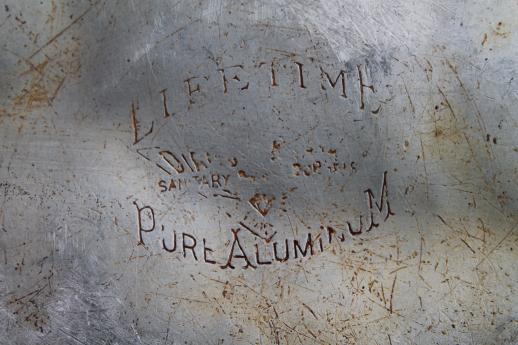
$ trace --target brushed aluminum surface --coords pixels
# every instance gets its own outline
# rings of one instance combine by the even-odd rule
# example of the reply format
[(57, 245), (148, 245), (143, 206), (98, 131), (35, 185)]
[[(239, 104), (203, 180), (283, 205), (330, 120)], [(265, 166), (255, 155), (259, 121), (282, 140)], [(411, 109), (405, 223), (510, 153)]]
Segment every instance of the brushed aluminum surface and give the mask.
[(516, 344), (518, 340), (518, 254), (518, 124), (517, 3), (513, 1), (373, 1), (346, 0), (184, 1), (50, 1), (6, 0), (0, 10), (0, 344)]

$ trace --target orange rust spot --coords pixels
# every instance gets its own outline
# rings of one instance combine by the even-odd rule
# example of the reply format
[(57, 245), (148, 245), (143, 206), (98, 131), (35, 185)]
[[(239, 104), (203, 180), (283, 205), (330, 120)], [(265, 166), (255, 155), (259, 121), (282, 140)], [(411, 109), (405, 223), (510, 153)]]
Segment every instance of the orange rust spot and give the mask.
[(256, 193), (253, 197), (249, 199), (249, 201), (250, 205), (260, 213), (263, 217), (266, 216), (273, 205), (273, 201), (275, 200), (275, 196), (268, 196), (264, 194), (260, 193)]

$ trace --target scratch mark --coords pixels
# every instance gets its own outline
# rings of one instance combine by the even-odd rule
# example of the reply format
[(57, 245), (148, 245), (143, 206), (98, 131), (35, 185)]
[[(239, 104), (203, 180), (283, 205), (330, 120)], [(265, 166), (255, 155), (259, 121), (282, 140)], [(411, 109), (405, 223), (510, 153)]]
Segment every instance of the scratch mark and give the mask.
[(397, 274), (396, 274), (393, 281), (391, 291), (390, 299), (389, 304), (389, 308), (390, 314), (393, 314), (393, 297), (394, 289), (396, 284)]
[(437, 86), (439, 92), (443, 98), (454, 119), (456, 120), (456, 116), (450, 103), (444, 92), (443, 92), (439, 86)]
[(461, 239), (459, 240), (464, 243), (471, 251), (474, 255), (475, 253), (475, 251), (473, 249), (465, 240)]
[(318, 319), (318, 318), (315, 313), (309, 306), (304, 303), (301, 304), (315, 317), (315, 319), (319, 320)]
[(230, 195), (226, 195), (218, 193), (214, 193), (213, 196), (216, 197), (222, 197), (226, 198), (240, 201), (241, 199), (239, 197)]
[(240, 220), (239, 225), (241, 225), (242, 226), (251, 233), (255, 236), (260, 238), (264, 240), (267, 243), (269, 243), (277, 233), (276, 231), (271, 235), (267, 237), (262, 236), (256, 232), (248, 226), (242, 222)]
[(86, 343), (80, 340), (76, 337), (69, 333), (64, 331), (65, 330), (59, 329), (60, 333), (61, 332), (78, 343), (80, 344), (87, 345)]
[(422, 257), (423, 244), (424, 240), (422, 236), (421, 235), (420, 243), (420, 247), (419, 260), (418, 269), (419, 273), (421, 271)]
[(56, 40), (68, 30), (78, 22), (90, 12), (99, 2), (99, 1), (94, 4), (93, 4), (86, 10), (69, 24), (56, 34), (44, 44), (29, 56), (28, 59), (31, 59), (49, 45)]
[(422, 139), (420, 136), (421, 152), (423, 157), (423, 161), (425, 176), (426, 191), (426, 195), (427, 201), (429, 198), (429, 187), (428, 174), (427, 170), (425, 153), (423, 144)]
[(490, 255), (508, 238), (518, 225), (518, 220), (514, 225), (507, 233), (498, 243), (498, 244), (489, 251), (487, 255), (485, 255), (483, 259), (477, 264), (476, 268), (478, 268), (488, 257)]

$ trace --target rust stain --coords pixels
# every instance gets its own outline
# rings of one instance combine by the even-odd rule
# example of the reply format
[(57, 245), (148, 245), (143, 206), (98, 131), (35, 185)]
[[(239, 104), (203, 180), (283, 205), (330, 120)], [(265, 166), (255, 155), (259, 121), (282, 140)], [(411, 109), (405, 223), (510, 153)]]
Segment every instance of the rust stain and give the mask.
[(503, 44), (503, 43), (507, 43), (511, 35), (511, 32), (503, 21), (498, 21), (496, 25), (489, 30), (483, 34), (483, 37), (481, 42), (481, 46), (486, 47), (490, 47), (489, 50), (491, 50), (496, 47)]
[[(63, 35), (82, 17), (80, 16), (50, 39), (27, 58), (18, 55), (13, 52), (19, 59), (17, 63), (23, 68), (19, 73), (20, 85), (18, 89), (14, 91), (10, 106), (3, 113), (14, 119), (24, 119), (25, 115), (40, 108), (51, 107), (63, 89), (66, 85), (66, 81), (80, 77), (81, 62), (80, 55), (80, 38), (72, 35)], [(46, 22), (49, 26), (48, 30), (52, 32), (57, 13), (57, 4), (53, 1), (51, 9)], [(43, 55), (38, 55), (43, 49), (53, 44), (54, 49)], [(28, 37), (36, 44), (37, 38), (31, 33), (27, 33)], [(58, 43), (57, 38), (63, 38)], [(83, 15), (88, 13), (88, 9)]]
[(257, 193), (249, 199), (249, 202), (252, 207), (260, 213), (263, 217), (267, 215), (273, 205), (273, 201), (275, 200), (275, 196), (269, 196), (265, 194), (259, 193)]

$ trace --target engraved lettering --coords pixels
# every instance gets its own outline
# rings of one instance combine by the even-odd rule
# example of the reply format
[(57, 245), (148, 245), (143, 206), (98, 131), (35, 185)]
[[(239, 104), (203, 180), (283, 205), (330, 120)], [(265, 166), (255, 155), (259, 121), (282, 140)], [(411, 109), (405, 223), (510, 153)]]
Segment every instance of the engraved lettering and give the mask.
[(207, 253), (212, 253), (213, 251), (212, 249), (206, 246), (206, 242), (205, 238), (202, 239), (204, 250), (203, 248), (204, 256), (204, 261), (207, 263), (212, 264), (216, 264), (216, 261), (212, 260), (208, 258)]
[[(159, 154), (168, 164), (171, 167), (179, 174), (183, 173), (185, 170), (185, 168), (182, 162), (171, 152), (166, 150), (163, 150), (159, 152)], [(174, 159), (176, 163), (173, 162)]]
[(360, 108), (362, 111), (365, 107), (365, 103), (364, 99), (365, 97), (364, 92), (364, 88), (368, 88), (369, 89), (373, 92), (375, 92), (373, 85), (365, 85), (364, 80), (361, 68), (362, 65), (357, 65), (358, 74), (359, 78), (360, 100)]
[(188, 95), (191, 100), (192, 93), (193, 94), (197, 92), (200, 92), (200, 86), (197, 82), (193, 89), (193, 85), (191, 84), (191, 80), (197, 79), (199, 77), (192, 77), (185, 80), (183, 81), (186, 83)]
[(353, 229), (350, 222), (348, 221), (347, 220), (347, 224), (350, 234), (354, 236), (358, 235), (362, 233), (363, 227), (362, 215), (360, 215), (359, 218), (359, 226), (357, 229)]
[[(337, 77), (336, 77), (334, 81), (332, 79), (328, 73), (321, 67), (321, 74), (323, 79), (325, 76), (329, 84), (334, 88), (335, 88), (339, 81), (340, 79), (341, 81), (341, 92), (340, 96), (344, 98), (347, 98), (346, 91), (346, 82), (345, 71), (341, 70)], [(322, 82), (321, 86), (323, 90), (327, 90)]]
[(298, 251), (304, 258), (307, 254), (309, 248), (310, 254), (311, 255), (313, 255), (313, 244), (311, 239), (311, 235), (312, 234), (308, 233), (307, 238), (306, 245), (305, 243), (304, 249), (301, 248), (297, 239), (293, 240), (294, 250), (294, 257), (298, 259)]
[[(138, 245), (143, 245), (145, 244), (142, 238), (142, 232), (151, 232), (154, 230), (155, 226), (155, 222), (154, 211), (152, 207), (150, 206), (143, 206), (141, 209), (135, 201), (133, 203), (137, 209), (138, 231)], [(151, 221), (152, 225), (148, 228), (144, 228), (143, 224), (142, 213), (145, 210), (149, 210), (149, 212), (148, 216), (150, 216)]]
[(162, 180), (159, 180), (158, 185), (160, 188), (160, 193), (166, 192), (168, 190), (166, 185), (166, 181)]
[[(225, 265), (221, 266), (222, 269), (230, 268), (232, 269), (236, 268), (232, 265), (232, 259), (236, 258), (237, 259), (244, 259), (246, 263), (246, 265), (242, 267), (245, 269), (249, 267), (256, 268), (256, 266), (252, 264), (248, 258), (248, 257), (241, 244), (239, 241), (238, 233), (241, 229), (237, 228), (239, 229), (231, 229), (233, 236), (233, 240), (230, 252), (227, 261)], [(237, 248), (240, 250), (241, 254), (234, 254), (234, 251), (236, 247), (236, 243), (237, 244)]]
[(255, 244), (255, 246), (256, 252), (255, 250), (256, 257), (256, 261), (258, 265), (267, 265), (272, 264), (272, 261), (270, 260), (265, 261), (261, 260), (259, 250), (258, 244)]
[(171, 115), (168, 110), (167, 103), (166, 93), (167, 89), (164, 89), (160, 91), (160, 94), (162, 94), (163, 102), (164, 114), (164, 118), (166, 118), (170, 116)]
[(302, 88), (306, 88), (305, 84), (304, 83), (303, 66), (303, 64), (299, 62), (295, 62), (295, 63), (297, 66), (299, 77), (299, 86)]
[(285, 254), (284, 258), (279, 258), (277, 251), (277, 242), (273, 242), (274, 257), (276, 261), (282, 262), (287, 261), (289, 258), (289, 254), (288, 239), (285, 239)]
[[(225, 68), (227, 69), (218, 69), (218, 70), (221, 74), (223, 82), (223, 89), (225, 94), (229, 93), (228, 92), (228, 86), (229, 80), (227, 79), (227, 75), (225, 74), (225, 70), (233, 69), (234, 68), (238, 68), (242, 70), (244, 69), (244, 65), (234, 65), (236, 66), (232, 66)], [(235, 80), (233, 81), (240, 82), (241, 82), (241, 80), (237, 74), (234, 74), (234, 76), (230, 77), (230, 81)], [(244, 90), (248, 89), (249, 85), (249, 81), (248, 83), (247, 81), (245, 85), (240, 86), (240, 90)]]
[[(199, 172), (202, 170), (207, 169), (207, 166), (203, 161), (195, 159), (194, 154), (195, 156), (195, 152), (189, 152), (190, 156), (191, 159), (194, 164), (195, 167), (197, 172)], [(203, 168), (203, 169), (200, 168), (204, 167)]]
[(138, 100), (135, 106), (135, 102), (132, 102), (131, 107), (131, 128), (132, 126), (134, 136), (133, 145), (135, 145), (148, 135), (152, 133), (153, 129), (154, 121), (151, 122), (151, 125), (149, 130), (143, 136), (139, 138), (139, 132), (140, 124), (137, 118), (137, 112), (139, 108), (138, 104)]
[[(196, 241), (195, 237), (185, 233), (182, 233), (182, 243), (183, 253), (184, 259), (186, 256), (186, 249), (190, 249), (192, 252), (193, 256), (197, 262), (197, 259), (198, 261), (196, 254), (195, 249), (197, 241)], [(186, 242), (186, 238), (190, 238), (192, 240), (192, 244), (188, 245)]]
[[(173, 231), (173, 246), (172, 248), (168, 248), (165, 242), (165, 240), (163, 237), (162, 242), (162, 248), (168, 252), (172, 252), (176, 251), (177, 245), (177, 240), (176, 231)], [(162, 224), (162, 232), (164, 231), (164, 227)]]

